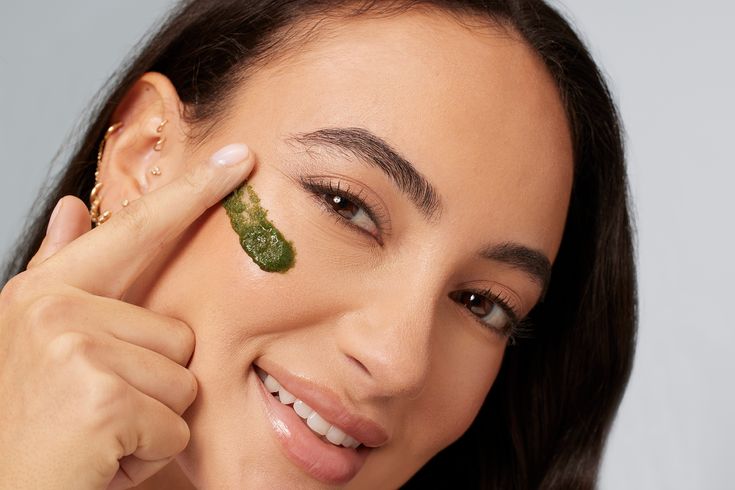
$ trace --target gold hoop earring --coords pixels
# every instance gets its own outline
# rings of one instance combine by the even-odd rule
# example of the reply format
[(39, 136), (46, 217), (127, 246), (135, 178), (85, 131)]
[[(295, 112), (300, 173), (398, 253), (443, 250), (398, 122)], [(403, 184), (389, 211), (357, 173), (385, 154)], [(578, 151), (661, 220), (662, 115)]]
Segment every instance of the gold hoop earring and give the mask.
[(108, 220), (111, 215), (111, 211), (105, 211), (101, 212), (100, 208), (101, 202), (99, 197), (99, 193), (102, 187), (102, 182), (99, 181), (100, 167), (106, 143), (109, 137), (121, 127), (123, 126), (123, 122), (118, 122), (108, 127), (98, 149), (97, 160), (97, 167), (94, 175), (95, 177), (95, 184), (90, 194), (90, 217), (95, 226), (98, 226)]
[[(166, 138), (162, 135), (161, 135), (156, 142), (153, 147), (154, 151), (161, 151), (163, 143), (165, 142)], [(159, 125), (156, 130), (157, 133), (162, 133), (164, 127), (167, 123), (168, 121), (167, 119), (163, 119), (163, 120)]]

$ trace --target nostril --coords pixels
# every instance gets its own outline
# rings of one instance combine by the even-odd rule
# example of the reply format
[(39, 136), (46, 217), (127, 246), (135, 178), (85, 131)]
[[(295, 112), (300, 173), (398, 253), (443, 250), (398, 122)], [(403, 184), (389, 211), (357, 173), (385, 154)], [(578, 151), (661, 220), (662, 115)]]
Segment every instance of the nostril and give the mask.
[(349, 360), (359, 368), (365, 372), (366, 374), (371, 375), (370, 371), (368, 369), (364, 364), (354, 357), (348, 354), (346, 354)]

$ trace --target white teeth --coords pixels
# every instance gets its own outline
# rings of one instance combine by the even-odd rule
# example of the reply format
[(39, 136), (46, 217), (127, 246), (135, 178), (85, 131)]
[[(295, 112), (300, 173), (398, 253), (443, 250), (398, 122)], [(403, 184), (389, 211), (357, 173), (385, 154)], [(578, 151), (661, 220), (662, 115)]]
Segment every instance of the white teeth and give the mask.
[(346, 434), (338, 428), (334, 426), (330, 426), (326, 434), (326, 438), (332, 443), (336, 445), (340, 445), (344, 441)]
[(342, 446), (352, 448), (356, 448), (359, 444), (355, 439), (347, 435), (346, 435), (344, 440), (341, 443)]
[(293, 403), (293, 408), (298, 415), (303, 419), (307, 419), (314, 411), (305, 403), (298, 399)]
[(285, 389), (286, 388), (281, 387), (278, 393), (280, 402), (286, 405), (288, 405), (295, 402), (296, 401), (296, 397)]
[(314, 432), (322, 436), (322, 440), (325, 440), (335, 445), (350, 448), (356, 448), (361, 445), (357, 440), (347, 435), (339, 428), (329, 424), (325, 419), (304, 402), (281, 386), (275, 378), (258, 369), (258, 374), (266, 388), (271, 393), (277, 393), (277, 398), (282, 404), (287, 405), (293, 404), (292, 408), (300, 418), (304, 419), (307, 426)]
[(321, 435), (326, 435), (331, 425), (323, 419), (317, 412), (313, 412), (306, 420), (307, 425), (315, 432)]
[(265, 387), (267, 388), (269, 392), (274, 393), (280, 390), (281, 386), (280, 385), (276, 379), (269, 375), (267, 375), (264, 382)]

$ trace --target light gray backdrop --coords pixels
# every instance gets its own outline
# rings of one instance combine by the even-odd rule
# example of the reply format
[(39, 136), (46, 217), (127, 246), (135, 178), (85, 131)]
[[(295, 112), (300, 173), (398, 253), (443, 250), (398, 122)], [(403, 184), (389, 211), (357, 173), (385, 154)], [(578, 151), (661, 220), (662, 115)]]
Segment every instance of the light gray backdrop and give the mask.
[[(735, 323), (732, 319), (735, 238), (733, 214), (735, 210), (734, 165), (735, 114), (734, 7), (727, 1), (631, 0), (566, 0), (561, 8), (572, 19), (609, 76), (627, 128), (630, 172), (639, 230), (639, 273), (641, 304), (639, 348), (633, 375), (606, 453), (601, 489), (735, 489), (732, 445), (735, 441), (733, 378), (735, 371)], [(98, 0), (18, 1), (0, 0), (0, 225), (0, 252), (7, 251), (48, 171), (50, 159), (69, 139), (77, 118), (86, 108), (89, 100), (150, 25), (173, 3), (169, 0), (130, 0), (104, 3)]]

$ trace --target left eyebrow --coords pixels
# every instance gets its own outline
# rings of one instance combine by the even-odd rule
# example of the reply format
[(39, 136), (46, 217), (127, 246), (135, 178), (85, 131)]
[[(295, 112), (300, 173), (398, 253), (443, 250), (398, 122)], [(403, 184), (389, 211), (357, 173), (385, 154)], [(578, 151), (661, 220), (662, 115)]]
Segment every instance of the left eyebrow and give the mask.
[(287, 143), (296, 143), (308, 149), (312, 146), (320, 146), (348, 153), (360, 160), (383, 171), (411, 201), (428, 222), (439, 218), (442, 208), (441, 199), (434, 187), (417, 169), (412, 163), (403, 157), (399, 152), (383, 139), (367, 129), (358, 127), (331, 127), (309, 132), (291, 133), (283, 140)]
[(551, 264), (546, 255), (541, 252), (519, 244), (511, 242), (489, 245), (480, 250), (480, 256), (487, 259), (504, 263), (514, 268), (521, 270), (530, 276), (532, 280), (538, 284), (541, 288), (543, 296), (548, 286), (551, 273)]

